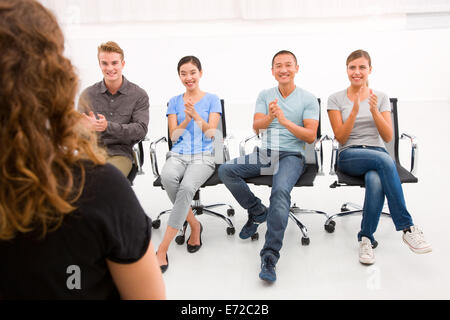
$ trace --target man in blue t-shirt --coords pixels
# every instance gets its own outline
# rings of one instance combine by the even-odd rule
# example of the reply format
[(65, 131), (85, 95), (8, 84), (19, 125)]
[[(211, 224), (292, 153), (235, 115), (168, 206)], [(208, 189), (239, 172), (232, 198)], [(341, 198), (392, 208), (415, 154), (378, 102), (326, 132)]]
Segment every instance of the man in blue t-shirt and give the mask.
[[(241, 206), (247, 210), (249, 218), (239, 235), (243, 239), (247, 239), (256, 233), (259, 224), (267, 221), (267, 229), (264, 246), (261, 252), (261, 271), (259, 275), (261, 279), (271, 282), (276, 280), (275, 266), (281, 254), (279, 254), (288, 220), (291, 200), (290, 193), (303, 172), (305, 164), (305, 143), (313, 143), (316, 138), (319, 121), (319, 105), (317, 99), (310, 93), (300, 88), (296, 87), (294, 79), (299, 69), (295, 55), (289, 51), (284, 50), (277, 53), (272, 60), (272, 73), (278, 83), (277, 87), (265, 90), (260, 93), (256, 102), (253, 127), (256, 132), (262, 134), (262, 147), (254, 153), (230, 161), (222, 165), (219, 169), (219, 176)], [(267, 209), (250, 189), (243, 179), (268, 174), (273, 175), (270, 205)]]

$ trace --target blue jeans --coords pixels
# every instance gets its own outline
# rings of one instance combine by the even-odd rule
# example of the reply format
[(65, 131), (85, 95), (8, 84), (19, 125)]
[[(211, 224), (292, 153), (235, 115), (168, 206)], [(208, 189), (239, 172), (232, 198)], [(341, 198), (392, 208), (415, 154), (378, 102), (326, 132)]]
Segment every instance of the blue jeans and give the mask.
[(364, 176), (365, 182), (365, 197), (363, 209), (363, 216), (361, 226), (361, 230), (358, 234), (358, 241), (364, 236), (375, 242), (373, 235), (375, 233), (384, 204), (384, 200), (386, 195), (391, 216), (397, 231), (406, 229), (413, 225), (412, 218), (407, 210), (400, 180), (395, 163), (386, 150), (380, 147), (375, 147), (360, 146), (356, 147), (351, 147), (339, 153), (338, 162), (337, 164), (340, 171), (352, 176)]
[(267, 229), (264, 246), (261, 252), (261, 256), (270, 253), (278, 260), (280, 256), (279, 252), (282, 246), (285, 230), (287, 226), (291, 201), (290, 193), (299, 178), (304, 171), (305, 161), (301, 153), (280, 151), (276, 152), (269, 150), (258, 150), (257, 152), (231, 160), (220, 166), (219, 171), (219, 177), (235, 198), (242, 207), (247, 210), (249, 215), (257, 215), (263, 213), (265, 208), (262, 204), (260, 199), (254, 195), (244, 180), (246, 178), (254, 177), (266, 174), (273, 174), (271, 194), (267, 217)]

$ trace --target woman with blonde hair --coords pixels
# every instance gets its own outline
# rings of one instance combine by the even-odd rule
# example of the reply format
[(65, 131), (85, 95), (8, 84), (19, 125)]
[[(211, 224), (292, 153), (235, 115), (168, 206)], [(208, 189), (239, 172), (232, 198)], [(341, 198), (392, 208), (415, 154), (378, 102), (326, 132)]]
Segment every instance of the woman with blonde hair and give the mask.
[(111, 299), (120, 297), (126, 299), (162, 299), (166, 296), (163, 281), (151, 242), (151, 224), (124, 176), (112, 166), (105, 164), (104, 155), (97, 149), (94, 133), (86, 131), (85, 126), (80, 124), (81, 115), (73, 108), (78, 82), (72, 63), (63, 56), (64, 38), (54, 16), (36, 0), (0, 0), (0, 137), (0, 257), (0, 299)]
[(432, 250), (431, 245), (426, 241), (420, 228), (413, 224), (412, 218), (407, 209), (399, 176), (394, 161), (385, 149), (384, 142), (389, 142), (393, 135), (389, 97), (384, 93), (370, 89), (368, 85), (368, 78), (372, 70), (371, 58), (365, 50), (356, 50), (350, 54), (347, 60), (347, 75), (350, 82), (349, 87), (330, 96), (328, 100), (328, 114), (335, 137), (339, 143), (339, 149), (337, 167), (343, 172), (352, 176), (363, 176), (365, 181), (365, 198), (360, 232), (358, 233), (359, 249), (359, 261), (363, 264), (373, 264), (376, 260), (372, 249), (375, 242), (373, 234), (375, 234), (386, 196), (388, 202), (390, 213), (397, 231), (403, 231), (402, 239), (414, 253), (426, 253)]

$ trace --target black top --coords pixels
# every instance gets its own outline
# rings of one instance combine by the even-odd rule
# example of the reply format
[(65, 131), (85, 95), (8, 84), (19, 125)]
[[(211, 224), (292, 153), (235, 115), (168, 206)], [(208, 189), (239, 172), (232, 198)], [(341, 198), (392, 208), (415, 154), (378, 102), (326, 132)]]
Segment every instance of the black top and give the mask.
[(111, 165), (106, 165), (87, 168), (85, 185), (82, 195), (75, 205), (78, 209), (66, 216), (60, 228), (41, 239), (38, 232), (22, 234), (10, 241), (0, 241), (0, 299), (118, 299), (119, 295), (106, 264), (106, 259), (125, 264), (137, 261), (144, 255), (149, 245), (151, 234), (151, 220), (146, 215), (128, 181), (121, 172)]

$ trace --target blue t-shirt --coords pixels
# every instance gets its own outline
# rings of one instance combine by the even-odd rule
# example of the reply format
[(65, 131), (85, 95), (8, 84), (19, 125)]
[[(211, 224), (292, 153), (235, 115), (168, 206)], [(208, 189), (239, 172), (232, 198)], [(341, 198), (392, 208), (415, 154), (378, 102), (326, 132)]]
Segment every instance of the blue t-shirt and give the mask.
[[(305, 119), (319, 120), (320, 111), (318, 101), (316, 97), (307, 91), (297, 87), (288, 97), (284, 98), (279, 91), (278, 87), (274, 87), (263, 91), (259, 94), (256, 104), (255, 113), (269, 114), (269, 103), (278, 98), (278, 103), (284, 114), (287, 119), (300, 126), (304, 126), (303, 121)], [(283, 151), (299, 152), (304, 155), (305, 151), (305, 142), (300, 140), (292, 134), (289, 130), (279, 123), (276, 117), (269, 126), (262, 139), (262, 148), (267, 149)]]
[[(171, 151), (181, 154), (196, 154), (204, 152), (212, 152), (213, 148), (212, 139), (206, 137), (200, 127), (192, 119), (187, 126), (183, 133), (175, 143), (174, 141)], [(222, 112), (220, 99), (215, 94), (206, 93), (202, 99), (197, 102), (194, 106), (197, 112), (205, 122), (208, 122), (210, 113), (215, 112), (221, 114)], [(167, 116), (170, 114), (177, 114), (177, 123), (178, 125), (185, 120), (185, 105), (183, 98), (184, 94), (181, 94), (170, 99), (167, 112)]]

